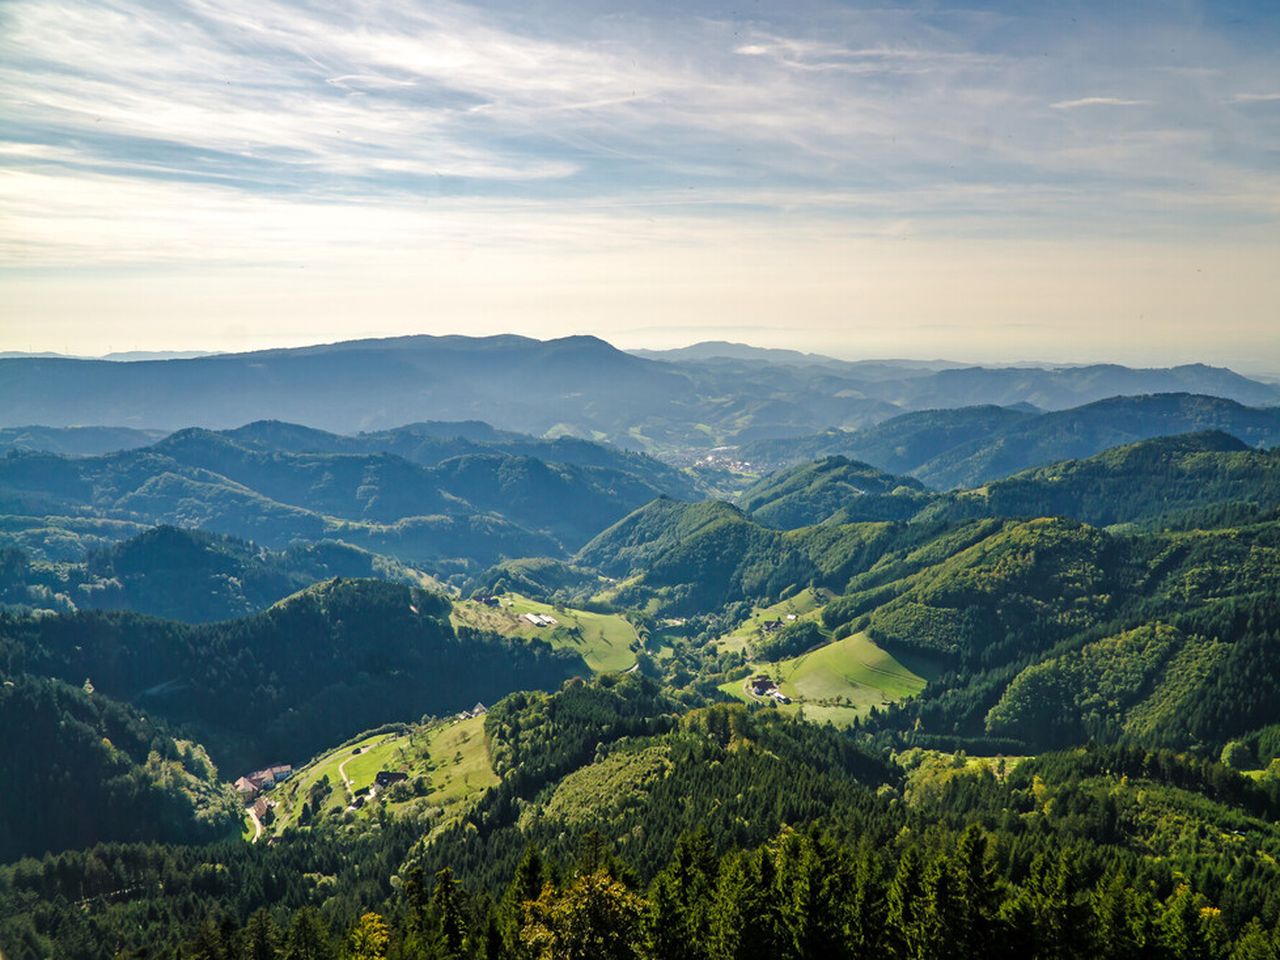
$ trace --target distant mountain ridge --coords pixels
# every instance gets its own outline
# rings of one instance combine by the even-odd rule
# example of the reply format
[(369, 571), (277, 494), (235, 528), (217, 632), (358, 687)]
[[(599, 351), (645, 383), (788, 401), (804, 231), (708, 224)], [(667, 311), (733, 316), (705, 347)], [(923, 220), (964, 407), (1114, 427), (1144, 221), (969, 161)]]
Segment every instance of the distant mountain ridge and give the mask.
[(725, 443), (811, 434), (831, 426), (860, 429), (907, 410), (982, 404), (1031, 404), (1044, 409), (1063, 409), (1113, 396), (1179, 391), (1216, 395), (1253, 405), (1280, 403), (1280, 388), (1199, 363), (1162, 370), (1138, 370), (1110, 364), (1054, 368), (988, 368), (901, 361), (849, 362), (784, 353), (785, 363), (762, 359), (756, 348), (711, 348), (737, 355), (707, 357), (700, 351), (655, 360), (621, 351), (596, 337), (578, 336), (545, 341), (509, 335), (492, 337), (414, 336), (171, 360), (114, 361), (32, 357), (0, 359), (0, 426), (108, 424), (167, 431), (193, 425), (220, 430), (266, 418), (346, 433), (426, 420), (477, 420), (537, 436), (606, 439), (630, 448), (669, 453), (706, 449)]
[[(652, 459), (582, 441), (509, 439), (478, 424), (468, 429), (493, 440), (493, 447), (464, 440), (438, 442), (427, 434), (411, 432), (375, 437), (341, 437), (283, 424), (253, 424), (228, 434), (193, 428), (173, 433), (152, 446), (95, 457), (71, 457), (16, 451), (0, 458), (0, 512), (15, 518), (86, 517), (206, 529), (282, 549), (297, 540), (339, 539), (414, 563), (447, 560), (488, 564), (510, 555), (559, 554), (574, 548), (629, 511), (660, 495), (691, 495), (694, 486), (679, 472)], [(554, 451), (561, 463), (503, 451), (503, 443), (513, 450)], [(397, 445), (423, 464), (381, 449)], [(319, 448), (318, 452), (293, 452), (287, 446)], [(286, 442), (283, 450), (267, 443)]]
[(1071, 409), (1038, 414), (991, 405), (911, 412), (859, 431), (829, 431), (808, 437), (743, 444), (737, 455), (767, 470), (828, 456), (842, 455), (868, 463), (886, 471), (910, 475), (937, 489), (973, 486), (1035, 466), (1091, 456), (1105, 449), (1155, 437), (1211, 430), (1223, 431), (1253, 446), (1280, 444), (1280, 408), (1255, 408), (1217, 397), (1178, 393), (1109, 398)]

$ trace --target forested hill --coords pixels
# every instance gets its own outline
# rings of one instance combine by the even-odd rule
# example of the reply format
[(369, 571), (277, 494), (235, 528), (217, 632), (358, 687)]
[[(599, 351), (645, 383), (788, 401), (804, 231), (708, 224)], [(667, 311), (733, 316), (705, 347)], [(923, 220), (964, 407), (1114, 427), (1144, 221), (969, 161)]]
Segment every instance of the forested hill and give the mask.
[(722, 705), (679, 713), (651, 682), (634, 676), (571, 684), (554, 695), (515, 696), (495, 706), (486, 719), (486, 736), (503, 781), (460, 821), (423, 838), (421, 823), (348, 821), (340, 829), (308, 828), (272, 845), (184, 848), (109, 845), (0, 869), (0, 939), (15, 960), (58, 955), (95, 960), (145, 951), (163, 956), (280, 958), (349, 956), (396, 957), (557, 957), (713, 960), (734, 958), (1021, 957), (1249, 960), (1276, 955), (1280, 793), (1213, 763), (1158, 751), (1096, 747), (1040, 757), (976, 760), (909, 750), (886, 762), (834, 729), (783, 718), (777, 711)]
[(1280, 721), (1280, 615), (1274, 601), (1280, 586), (1280, 522), (1162, 534), (1116, 535), (1070, 521), (1042, 519), (1022, 522), (987, 520), (962, 525), (921, 549), (887, 552), (822, 611), (822, 620), (838, 636), (862, 630), (887, 649), (943, 657), (949, 671), (879, 722), (904, 742), (975, 743), (990, 735), (1016, 738), (1024, 749), (1126, 737), (1149, 746), (1219, 751), (1231, 740)]
[(1225, 433), (1211, 432), (1150, 440), (1110, 450), (1092, 457), (1036, 468), (936, 502), (924, 515), (930, 517), (999, 516), (1066, 516), (1100, 526), (1161, 518), (1171, 522), (1202, 522), (1216, 510), (1223, 517), (1265, 516), (1280, 506), (1280, 448), (1261, 452)]
[[(939, 495), (842, 458), (830, 458), (764, 479), (742, 498), (750, 512), (716, 500), (693, 504), (657, 499), (592, 538), (575, 557), (576, 564), (620, 581), (604, 594), (611, 602), (691, 616), (741, 601), (772, 602), (809, 585), (844, 594), (852, 577), (861, 577), (877, 563), (893, 569), (886, 557), (897, 553), (948, 554), (969, 537), (961, 521), (980, 517), (1021, 519), (1059, 517), (1101, 526), (1122, 523), (1160, 523), (1166, 526), (1207, 528), (1272, 521), (1280, 504), (1280, 452), (1254, 450), (1233, 437), (1216, 432), (1145, 441), (1085, 459), (1033, 470), (979, 489)], [(558, 570), (540, 578), (550, 591), (581, 596), (595, 588), (592, 579)], [(869, 609), (883, 601), (883, 593), (873, 593), (862, 603)]]
[(0, 862), (108, 841), (208, 842), (227, 838), (239, 831), (238, 803), (218, 781), (218, 773), (198, 744), (177, 741), (165, 727), (134, 709), (81, 687), (20, 675), (0, 686), (0, 780), (7, 788), (0, 792)]
[(904, 414), (860, 431), (832, 431), (806, 438), (762, 441), (742, 446), (737, 455), (761, 468), (772, 469), (831, 455), (844, 455), (893, 473), (910, 475), (939, 490), (977, 485), (1033, 467), (1064, 460), (1089, 457), (1108, 448), (1162, 436), (1209, 431), (1227, 432), (1253, 447), (1280, 444), (1280, 409), (1248, 407), (1220, 397), (1185, 394), (1159, 394), (1146, 396), (1116, 397), (1061, 411), (1038, 413), (988, 406), (933, 410)]
[(300, 761), (324, 747), (380, 723), (460, 710), (480, 701), (492, 702), (511, 690), (549, 687), (586, 670), (578, 656), (555, 652), (541, 642), (510, 641), (477, 633), (456, 634), (448, 621), (450, 602), (439, 594), (381, 581), (333, 580), (316, 585), (255, 616), (216, 624), (190, 625), (127, 614), (89, 613), (37, 618), (0, 618), (0, 665), (7, 675), (25, 673), (83, 683), (87, 677), (101, 695), (133, 704), (168, 721), (208, 747), (217, 765), (228, 770), (250, 769), (272, 761)]
[[(0, 510), (40, 527), (48, 515), (101, 518), (136, 523), (198, 527), (283, 549), (296, 540), (339, 539), (411, 562), (492, 562), (504, 556), (565, 553), (623, 515), (664, 492), (637, 474), (603, 466), (578, 466), (495, 452), (466, 454), (425, 467), (389, 453), (285, 453), (203, 430), (184, 430), (146, 448), (98, 457), (67, 458), (50, 454), (13, 452), (0, 458)], [(654, 475), (667, 476), (644, 457), (634, 461)]]
[(867, 465), (837, 455), (762, 478), (740, 495), (736, 501), (748, 515), (764, 525), (784, 529), (792, 529), (823, 522), (838, 514), (844, 522), (910, 519), (934, 498), (916, 479), (888, 474)]
[[(0, 548), (0, 603), (15, 612), (36, 611), (69, 612), (81, 609), (124, 610), (188, 622), (226, 620), (255, 613), (317, 581), (334, 577), (381, 578), (413, 583), (417, 578), (413, 572), (388, 559), (336, 541), (299, 544), (285, 551), (273, 551), (225, 536), (161, 525), (109, 546), (87, 548), (82, 561), (52, 561), (36, 550), (17, 546)], [(71, 540), (72, 534), (62, 530), (61, 541)]]

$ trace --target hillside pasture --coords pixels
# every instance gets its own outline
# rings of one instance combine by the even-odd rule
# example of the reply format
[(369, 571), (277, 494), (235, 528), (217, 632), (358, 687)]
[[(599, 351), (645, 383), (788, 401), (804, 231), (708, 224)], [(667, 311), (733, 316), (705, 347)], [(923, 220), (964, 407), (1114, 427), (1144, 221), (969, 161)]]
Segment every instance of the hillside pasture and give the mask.
[[(791, 704), (778, 704), (779, 709), (800, 714), (809, 720), (842, 726), (878, 707), (903, 700), (923, 690), (931, 673), (923, 664), (914, 664), (915, 669), (910, 669), (861, 632), (795, 657), (773, 663), (752, 663), (751, 674), (767, 673), (778, 682), (780, 691), (791, 699)], [(721, 685), (721, 690), (747, 702), (760, 702), (747, 690), (747, 680), (737, 680)]]
[[(578, 654), (594, 673), (624, 672), (636, 663), (634, 646), (639, 641), (635, 628), (621, 615), (597, 613), (544, 603), (514, 593), (500, 596), (501, 606), (493, 607), (471, 600), (453, 602), (452, 620), (455, 627), (466, 626), (494, 632), (507, 637), (544, 640), (554, 648), (568, 650)], [(538, 627), (523, 618), (529, 613), (553, 617), (557, 622), (556, 626)]]

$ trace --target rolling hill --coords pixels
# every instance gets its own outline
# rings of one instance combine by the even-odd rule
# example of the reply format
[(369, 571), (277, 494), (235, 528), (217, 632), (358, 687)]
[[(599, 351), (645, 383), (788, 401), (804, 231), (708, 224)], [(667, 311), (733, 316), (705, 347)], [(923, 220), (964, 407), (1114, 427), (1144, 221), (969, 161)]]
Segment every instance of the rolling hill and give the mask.
[(38, 451), (75, 456), (91, 456), (148, 446), (163, 438), (165, 431), (104, 426), (66, 427), (23, 426), (0, 428), (0, 456), (10, 450)]
[[(607, 466), (582, 466), (487, 450), (457, 455), (425, 467), (389, 452), (295, 452), (266, 446), (263, 434), (297, 436), (297, 430), (272, 428), (250, 433), (251, 441), (199, 429), (182, 430), (149, 447), (102, 456), (73, 458), (44, 453), (14, 452), (0, 458), (0, 512), (30, 519), (25, 526), (48, 526), (47, 517), (92, 517), (138, 524), (167, 524), (211, 530), (283, 549), (296, 540), (338, 539), (413, 562), (452, 560), (491, 563), (505, 556), (566, 553), (633, 509), (670, 489), (687, 492), (690, 486), (671, 470), (644, 457), (604, 452), (599, 458), (632, 465), (668, 483), (664, 488), (652, 486), (640, 475)], [(568, 445), (573, 450), (604, 450), (594, 444)]]
[(492, 702), (511, 690), (553, 686), (586, 670), (580, 658), (530, 640), (510, 641), (482, 633), (456, 634), (449, 622), (450, 602), (443, 596), (398, 584), (366, 580), (333, 580), (317, 584), (253, 616), (221, 623), (192, 625), (129, 614), (94, 612), (32, 618), (0, 617), (0, 661), (10, 673), (27, 673), (82, 684), (87, 676), (102, 695), (134, 705), (205, 744), (218, 766), (231, 771), (302, 758), (364, 729), (408, 717), (455, 712), (479, 701)]
[(841, 456), (833, 456), (771, 475), (757, 482), (741, 494), (737, 501), (744, 512), (762, 524), (780, 529), (793, 529), (823, 522), (837, 516), (844, 522), (909, 519), (935, 498), (914, 478), (896, 476)]
[(170, 731), (130, 707), (78, 686), (21, 675), (0, 685), (0, 778), (9, 787), (0, 796), (0, 862), (108, 841), (197, 843), (224, 840), (238, 831), (238, 803), (218, 781), (218, 774), (200, 745), (174, 739)]
[(1260, 451), (1225, 433), (1209, 432), (1154, 439), (1111, 449), (1083, 460), (1072, 460), (1036, 468), (939, 500), (923, 514), (927, 517), (1005, 516), (1064, 516), (1103, 526), (1117, 523), (1200, 515), (1211, 509), (1234, 509), (1244, 515), (1264, 515), (1280, 506), (1280, 450)]
[(1216, 430), (1235, 436), (1253, 447), (1280, 444), (1280, 410), (1253, 408), (1223, 398), (1189, 394), (1168, 394), (1130, 397), (1114, 397), (1075, 408), (1041, 414), (992, 406), (908, 413), (860, 431), (831, 431), (811, 437), (743, 445), (738, 455), (766, 470), (824, 456), (841, 455), (864, 461), (886, 471), (914, 476), (935, 489), (975, 486), (1030, 468), (1064, 460), (1088, 457), (1109, 448), (1156, 437)]
[(224, 536), (160, 525), (127, 540), (89, 551), (80, 562), (49, 562), (20, 547), (0, 547), (0, 603), (12, 611), (122, 610), (189, 622), (225, 620), (256, 613), (317, 581), (339, 576), (389, 579), (409, 583), (419, 582), (420, 576), (390, 560), (341, 543), (326, 541), (298, 545), (278, 553)]

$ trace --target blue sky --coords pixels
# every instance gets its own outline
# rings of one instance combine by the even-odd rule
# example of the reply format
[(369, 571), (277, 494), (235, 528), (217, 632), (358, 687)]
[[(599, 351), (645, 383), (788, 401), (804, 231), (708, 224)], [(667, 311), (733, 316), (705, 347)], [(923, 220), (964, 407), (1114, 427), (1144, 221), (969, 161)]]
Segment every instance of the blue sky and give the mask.
[(9, 0), (0, 7), (0, 349), (226, 348), (411, 332), (597, 333), (627, 345), (663, 345), (721, 336), (856, 355), (1173, 361), (1194, 359), (1280, 369), (1280, 57), (1280, 15), (1274, 3), (879, 5), (840, 3), (500, 3), (64, 0)]

